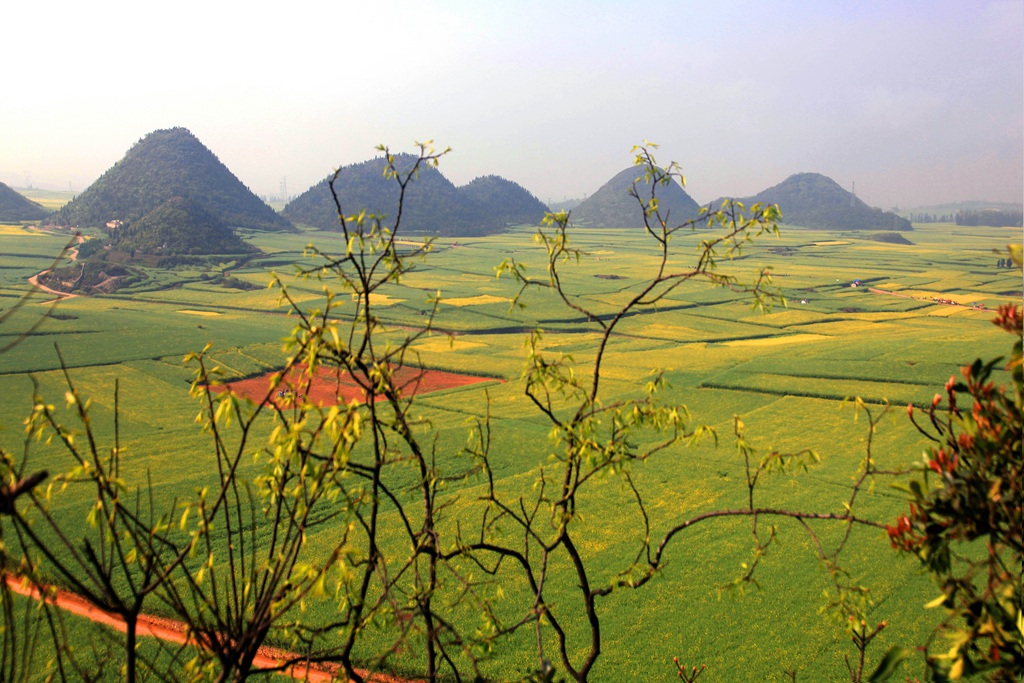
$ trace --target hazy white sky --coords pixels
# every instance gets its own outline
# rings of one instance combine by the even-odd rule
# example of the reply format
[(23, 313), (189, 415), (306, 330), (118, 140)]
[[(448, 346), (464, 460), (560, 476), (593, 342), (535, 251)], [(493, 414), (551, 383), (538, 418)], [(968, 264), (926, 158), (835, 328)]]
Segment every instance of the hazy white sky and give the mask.
[(304, 190), (336, 167), (371, 158), (378, 142), (411, 152), (414, 140), (432, 139), (453, 149), (440, 169), (458, 185), (490, 172), (517, 181), (545, 201), (588, 194), (631, 162), (630, 147), (646, 138), (661, 144), (659, 160), (682, 163), (691, 194), (699, 201), (757, 192), (800, 170), (825, 173), (875, 206), (902, 207), (968, 199), (1022, 201), (1024, 179), (1024, 0), (697, 1), (396, 1), (296, 0), (290, 3), (183, 0), (171, 3), (10, 0), (4, 11), (4, 95), (0, 100), (0, 182), (41, 187), (81, 190), (119, 159), (134, 142), (154, 129), (185, 125), (257, 194), (276, 194), (283, 176), (292, 195)]

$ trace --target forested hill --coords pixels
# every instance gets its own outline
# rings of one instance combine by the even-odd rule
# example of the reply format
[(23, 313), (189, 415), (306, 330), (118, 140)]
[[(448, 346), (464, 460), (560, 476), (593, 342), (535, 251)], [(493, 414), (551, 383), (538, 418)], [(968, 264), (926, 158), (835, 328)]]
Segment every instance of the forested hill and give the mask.
[(25, 197), (0, 181), (0, 221), (31, 221), (45, 219), (49, 212), (43, 206)]
[(900, 231), (913, 230), (910, 221), (895, 214), (871, 207), (843, 188), (831, 178), (817, 173), (799, 173), (791, 176), (779, 184), (750, 197), (739, 199), (747, 206), (753, 203), (778, 204), (782, 212), (784, 223), (803, 227), (844, 230), (873, 230)]
[[(643, 213), (637, 200), (628, 192), (638, 178), (637, 188), (641, 198), (650, 198), (650, 181), (644, 182), (644, 167), (631, 166), (617, 174), (571, 211), (571, 222), (590, 227), (619, 227), (628, 228), (643, 227)], [(677, 225), (699, 215), (700, 205), (688, 195), (679, 183), (674, 180), (667, 185), (656, 187), (656, 195), (662, 215), (667, 215), (670, 223)]]
[(548, 210), (547, 206), (531, 193), (518, 184), (496, 175), (487, 175), (475, 179), (466, 185), (458, 188), (459, 195), (471, 204), (483, 206), (492, 222), (499, 227), (507, 225), (537, 225), (542, 221)]
[(47, 222), (63, 226), (98, 227), (116, 219), (128, 224), (140, 219), (174, 197), (184, 197), (229, 227), (271, 231), (294, 231), (294, 226), (259, 199), (207, 148), (184, 127), (154, 131), (139, 141), (112, 167), (76, 198), (48, 218)]
[[(533, 195), (514, 183), (495, 176), (486, 176), (459, 189), (433, 167), (421, 167), (418, 177), (408, 186), (400, 229), (451, 236), (483, 235), (500, 231), (510, 224), (538, 223), (547, 209)], [(395, 180), (384, 177), (385, 159), (380, 157), (341, 168), (334, 186), (346, 217), (364, 210), (368, 213), (387, 215), (386, 225), (393, 226), (400, 191)], [(292, 221), (326, 229), (339, 228), (336, 208), (330, 189), (328, 177), (291, 201), (282, 212)], [(394, 155), (397, 169), (408, 171), (418, 158), (407, 154)]]
[(136, 221), (111, 231), (110, 245), (116, 250), (132, 253), (168, 255), (226, 254), (243, 254), (256, 251), (253, 247), (240, 239), (223, 221), (204, 209), (193, 199), (174, 197)]

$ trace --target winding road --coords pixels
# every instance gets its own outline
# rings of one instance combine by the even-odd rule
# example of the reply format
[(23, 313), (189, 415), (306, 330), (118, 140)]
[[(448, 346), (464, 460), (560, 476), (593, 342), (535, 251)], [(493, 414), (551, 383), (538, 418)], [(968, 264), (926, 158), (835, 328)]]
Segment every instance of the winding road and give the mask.
[[(51, 304), (61, 300), (78, 296), (79, 295), (75, 294), (53, 289), (39, 283), (38, 278), (51, 272), (57, 264), (35, 275), (28, 278), (28, 282), (36, 289), (56, 295), (56, 298), (40, 302), (40, 305)], [(77, 261), (78, 251), (78, 247), (70, 248), (68, 252), (69, 259), (73, 262)], [(75, 234), (79, 246), (84, 242), (84, 237), (80, 234)]]

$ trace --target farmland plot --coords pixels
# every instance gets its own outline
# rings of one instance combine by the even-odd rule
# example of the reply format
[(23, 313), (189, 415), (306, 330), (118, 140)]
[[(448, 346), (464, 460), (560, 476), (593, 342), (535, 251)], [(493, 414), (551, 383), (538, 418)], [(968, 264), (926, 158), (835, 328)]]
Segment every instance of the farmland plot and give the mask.
[[(695, 422), (713, 427), (720, 441), (674, 448), (635, 468), (635, 482), (647, 501), (655, 534), (683, 518), (717, 507), (743, 506), (743, 467), (730, 442), (734, 414), (741, 414), (757, 447), (816, 448), (823, 460), (801, 476), (785, 476), (769, 482), (764, 498), (805, 508), (834, 509), (851, 485), (866, 435), (846, 397), (860, 396), (880, 409), (883, 402), (926, 404), (949, 376), (976, 356), (1001, 356), (1008, 346), (983, 312), (870, 292), (867, 286), (851, 288), (853, 280), (913, 296), (935, 293), (989, 307), (1020, 300), (1020, 275), (996, 270), (992, 250), (1010, 240), (1010, 232), (927, 225), (911, 234), (916, 245), (882, 247), (855, 234), (795, 229), (753, 247), (733, 265), (747, 273), (769, 264), (790, 306), (755, 315), (742, 295), (697, 284), (674, 292), (655, 314), (627, 318), (611, 341), (603, 401), (632, 396), (658, 372), (665, 376), (668, 398), (688, 404)], [(18, 451), (21, 421), (30, 409), (31, 375), (48, 401), (59, 404), (64, 390), (53, 342), (57, 340), (81, 392), (92, 397), (95, 423), (102, 437), (111, 436), (116, 382), (131, 481), (152, 477), (160, 500), (169, 502), (212, 480), (209, 441), (192, 423), (198, 407), (188, 394), (192, 370), (181, 366), (181, 356), (212, 341), (210, 356), (227, 380), (258, 375), (283, 366), (282, 340), (293, 327), (272, 290), (234, 291), (195, 281), (179, 287), (119, 296), (68, 299), (15, 349), (0, 357), (0, 391), (14, 399), (0, 405), (0, 443)], [(672, 658), (707, 664), (719, 681), (781, 680), (784, 669), (798, 669), (802, 680), (836, 680), (843, 671), (843, 629), (815, 612), (825, 583), (806, 538), (795, 525), (781, 527), (783, 545), (765, 558), (760, 583), (766, 588), (736, 600), (719, 600), (718, 588), (736, 578), (751, 555), (750, 526), (731, 522), (695, 527), (673, 548), (668, 569), (643, 590), (616, 592), (603, 605), (605, 646), (595, 678), (602, 681), (672, 677)], [(595, 329), (543, 293), (528, 292), (523, 310), (509, 307), (517, 288), (491, 270), (509, 254), (543, 267), (524, 231), (439, 246), (426, 262), (378, 299), (380, 317), (395, 335), (422, 327), (436, 291), (442, 296), (434, 332), (410, 348), (422, 367), (505, 379), (507, 383), (467, 386), (415, 399), (435, 436), (439, 467), (464, 470), (467, 420), (492, 414), (496, 447), (494, 472), (501, 491), (529, 491), (552, 451), (546, 424), (521, 392), (525, 330), (540, 326), (544, 351), (586, 363), (594, 357)], [(872, 616), (892, 622), (882, 645), (919, 643), (934, 616), (921, 609), (933, 590), (912, 564), (893, 555), (881, 533), (860, 533), (851, 550), (850, 571), (874, 589)], [(573, 234), (586, 253), (578, 266), (566, 271), (568, 286), (593, 308), (611, 307), (629, 298), (653, 254), (636, 231), (581, 230)], [(587, 534), (580, 551), (609, 577), (635, 554), (642, 530), (628, 490), (610, 480), (583, 501)], [(322, 283), (297, 277), (284, 263), (299, 256), (306, 241), (332, 244), (335, 234), (312, 232), (301, 235), (250, 235), (252, 242), (275, 254), (249, 262), (238, 276), (259, 285), (275, 270), (305, 308), (318, 306)], [(4, 308), (27, 288), (23, 280), (63, 246), (63, 239), (4, 228), (0, 233), (0, 280)], [(919, 458), (921, 439), (901, 418), (884, 422), (874, 449), (886, 466), (905, 466)], [(523, 634), (485, 666), (485, 672), (503, 680), (525, 674), (533, 664), (530, 634)], [(474, 520), (483, 481), (470, 477), (446, 484), (449, 522)], [(867, 508), (889, 519), (903, 506), (900, 494), (880, 489), (868, 497)], [(569, 566), (554, 567), (550, 594), (557, 603), (576, 600)], [(4, 336), (20, 335), (31, 327), (34, 302), (4, 325)], [(71, 490), (59, 499), (71, 519), (85, 520), (84, 500)], [(500, 582), (509, 602), (528, 593), (521, 579), (509, 572)], [(397, 672), (415, 675), (423, 662), (398, 656), (391, 664)], [(327, 602), (309, 606), (310, 622), (331, 620), (332, 606)], [(58, 469), (57, 453), (40, 446), (38, 463)], [(330, 547), (330, 529), (310, 536), (312, 547)], [(680, 266), (699, 237), (680, 239)], [(389, 634), (380, 632), (367, 647), (385, 643)]]

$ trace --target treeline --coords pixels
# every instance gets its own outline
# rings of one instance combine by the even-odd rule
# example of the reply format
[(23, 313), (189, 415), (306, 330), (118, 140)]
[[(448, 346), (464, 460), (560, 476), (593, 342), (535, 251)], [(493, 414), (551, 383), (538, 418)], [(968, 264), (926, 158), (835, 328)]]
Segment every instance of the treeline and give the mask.
[(955, 224), (959, 226), (982, 226), (1001, 227), (1024, 226), (1024, 210), (1011, 210), (986, 209), (982, 210), (959, 210), (954, 217)]
[(908, 213), (909, 220), (914, 223), (948, 223), (954, 221), (954, 216), (951, 214), (914, 213)]

